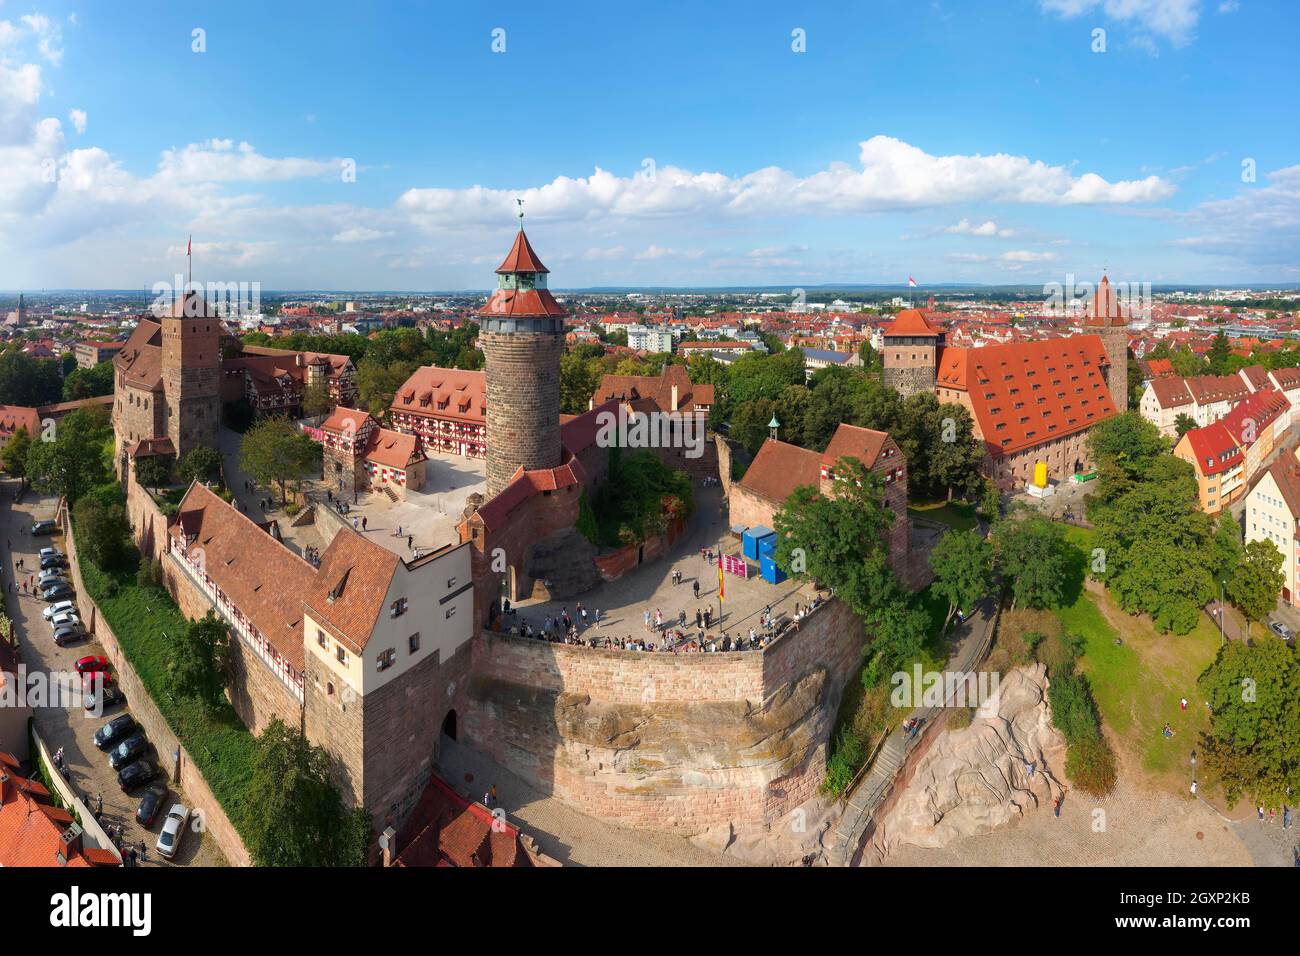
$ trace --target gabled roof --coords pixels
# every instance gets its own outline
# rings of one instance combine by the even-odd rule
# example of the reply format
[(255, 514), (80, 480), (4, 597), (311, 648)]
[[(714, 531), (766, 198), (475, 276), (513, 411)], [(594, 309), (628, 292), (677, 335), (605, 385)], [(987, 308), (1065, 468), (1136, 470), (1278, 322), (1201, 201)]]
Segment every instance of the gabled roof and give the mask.
[[(205, 572), (285, 660), (301, 672), (304, 659), (301, 597), (312, 592), (318, 571), (311, 565), (201, 483), (195, 481), (183, 499), (168, 533), (175, 538), (186, 539), (189, 548), (201, 548)], [(335, 540), (350, 533), (340, 530)]]
[(161, 365), (161, 325), (158, 321), (142, 318), (123, 347), (112, 359), (114, 367), (123, 374), (126, 385), (151, 391), (162, 390)]
[(808, 484), (817, 489), (820, 485), (822, 456), (816, 452), (778, 440), (768, 439), (763, 444), (740, 481), (740, 486), (746, 490), (777, 503), (782, 503), (799, 486)]
[(665, 412), (672, 410), (672, 388), (677, 387), (677, 411), (692, 411), (696, 406), (709, 407), (715, 402), (714, 385), (696, 385), (691, 382), (687, 369), (680, 365), (670, 365), (664, 367), (659, 376), (645, 376), (605, 374), (592, 399), (598, 405), (613, 400), (631, 403), (645, 400), (653, 404), (653, 410)]
[(405, 471), (413, 463), (424, 460), (426, 456), (418, 450), (418, 440), (415, 435), (401, 433), (380, 427), (372, 430), (364, 459), (384, 467), (395, 468)]
[(890, 437), (888, 433), (841, 423), (838, 427), (821, 458), (822, 467), (831, 468), (841, 458), (849, 457), (858, 459), (867, 470), (872, 468)]
[(1160, 408), (1165, 409), (1177, 408), (1192, 405), (1193, 397), (1187, 387), (1186, 380), (1181, 377), (1151, 379), (1149, 384)]
[(1272, 476), (1294, 519), (1300, 519), (1300, 464), (1291, 454), (1282, 454), (1264, 473)]
[(1063, 338), (990, 345), (979, 348), (945, 348), (939, 365), (938, 385), (967, 391), (978, 431), (991, 455), (1009, 454), (1080, 431), (1117, 413), (1103, 374), (1110, 364), (1098, 335), (1080, 335)]
[(1237, 440), (1221, 420), (1208, 426), (1189, 430), (1180, 442), (1180, 447), (1185, 442), (1190, 449), (1193, 458), (1192, 463), (1198, 473), (1207, 476), (1216, 475), (1234, 468), (1242, 462), (1243, 454)]
[(1242, 447), (1248, 447), (1254, 443), (1266, 427), (1290, 407), (1290, 403), (1282, 393), (1270, 386), (1252, 394), (1237, 404), (1221, 421)]
[(309, 589), (300, 592), (304, 603), (314, 619), (345, 639), (360, 651), (364, 651), (381, 613), (393, 578), (398, 571), (400, 557), (349, 528), (337, 532), (320, 556), (320, 565)]
[(28, 407), (8, 405), (0, 405), (0, 434), (11, 435), (20, 428), (26, 428), (29, 436), (36, 437), (41, 433), (41, 421), (37, 409)]

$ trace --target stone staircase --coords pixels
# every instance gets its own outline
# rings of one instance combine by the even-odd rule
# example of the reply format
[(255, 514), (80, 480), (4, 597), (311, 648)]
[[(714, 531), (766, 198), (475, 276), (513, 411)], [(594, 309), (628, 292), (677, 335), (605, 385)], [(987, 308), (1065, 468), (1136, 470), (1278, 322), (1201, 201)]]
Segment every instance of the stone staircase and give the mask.
[(391, 501), (395, 503), (399, 501), (399, 498), (395, 491), (389, 485), (384, 485), (381, 490)]

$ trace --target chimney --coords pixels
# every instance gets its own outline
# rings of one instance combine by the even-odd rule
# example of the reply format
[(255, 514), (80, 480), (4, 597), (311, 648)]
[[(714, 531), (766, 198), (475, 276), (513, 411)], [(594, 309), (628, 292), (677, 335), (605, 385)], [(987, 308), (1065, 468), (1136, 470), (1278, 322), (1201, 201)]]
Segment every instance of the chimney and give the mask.
[(677, 384), (673, 384), (671, 388), (671, 406), (670, 411), (677, 412), (679, 397)]
[(382, 852), (382, 863), (384, 867), (392, 867), (395, 856), (395, 843), (396, 833), (394, 828), (390, 826), (381, 833), (378, 842)]
[(69, 860), (81, 853), (82, 849), (82, 828), (77, 823), (72, 823), (60, 834), (60, 844), (58, 854), (60, 865), (66, 865)]

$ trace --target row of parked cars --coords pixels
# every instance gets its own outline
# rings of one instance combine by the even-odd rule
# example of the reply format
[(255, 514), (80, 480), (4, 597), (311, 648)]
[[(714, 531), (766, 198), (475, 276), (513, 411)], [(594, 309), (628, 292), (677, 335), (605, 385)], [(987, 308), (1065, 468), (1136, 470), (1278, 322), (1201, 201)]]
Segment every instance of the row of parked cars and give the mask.
[[(151, 829), (171, 795), (155, 758), (155, 749), (133, 716), (123, 712), (108, 722), (95, 733), (94, 741), (97, 748), (108, 753), (110, 767), (117, 772), (119, 784), (127, 794), (144, 788), (135, 816), (136, 822), (146, 829)], [(163, 858), (173, 859), (178, 851), (190, 818), (190, 810), (175, 800), (166, 813), (155, 848)], [(102, 677), (105, 690), (112, 686), (108, 660), (102, 657), (87, 656), (77, 661), (76, 668), (84, 679)]]
[[(135, 816), (136, 823), (151, 830), (170, 795), (164, 776), (154, 757), (154, 748), (133, 716), (125, 712), (113, 718), (94, 734), (96, 748), (108, 753), (110, 767), (116, 772), (121, 789), (128, 794), (144, 788)], [(56, 547), (40, 548), (38, 586), (47, 605), (42, 615), (51, 628), (55, 645), (62, 646), (87, 636), (75, 600), (75, 591), (66, 575), (68, 560)], [(82, 681), (85, 708), (106, 710), (123, 703), (124, 698), (113, 679), (108, 658), (88, 654), (78, 659), (74, 666)], [(172, 859), (178, 851), (190, 817), (190, 810), (175, 800), (167, 811), (155, 848), (162, 857)], [(49, 520), (34, 522), (31, 531), (34, 536), (53, 534), (56, 524)]]

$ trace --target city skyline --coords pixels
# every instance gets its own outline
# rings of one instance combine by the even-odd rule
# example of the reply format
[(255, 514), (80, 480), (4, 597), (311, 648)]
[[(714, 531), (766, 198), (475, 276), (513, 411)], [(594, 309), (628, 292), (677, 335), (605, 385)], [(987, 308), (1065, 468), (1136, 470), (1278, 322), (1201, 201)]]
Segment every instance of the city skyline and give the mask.
[[(0, 288), (127, 289), (168, 280), (183, 267), (190, 234), (199, 281), (258, 281), (267, 290), (424, 291), (486, 288), (522, 197), (527, 225), (545, 236), (557, 288), (690, 288), (937, 284), (1039, 285), (1073, 275), (1181, 285), (1280, 285), (1300, 278), (1290, 254), (1300, 234), (1300, 152), (1296, 131), (1274, 121), (1286, 105), (1285, 32), (1259, 29), (1270, 18), (1296, 16), (1285, 4), (1145, 0), (1130, 3), (1030, 0), (978, 12), (943, 4), (860, 6), (858, 16), (795, 13), (765, 4), (672, 17), (634, 11), (615, 24), (597, 13), (559, 23), (522, 6), (475, 13), (416, 4), (361, 17), (342, 5), (314, 19), (295, 6), (260, 12), (239, 2), (200, 15), (153, 4), (127, 28), (106, 10), (59, 2), (22, 7), (0, 5), (0, 155)], [(972, 48), (1006, 69), (976, 76), (967, 69)]]

